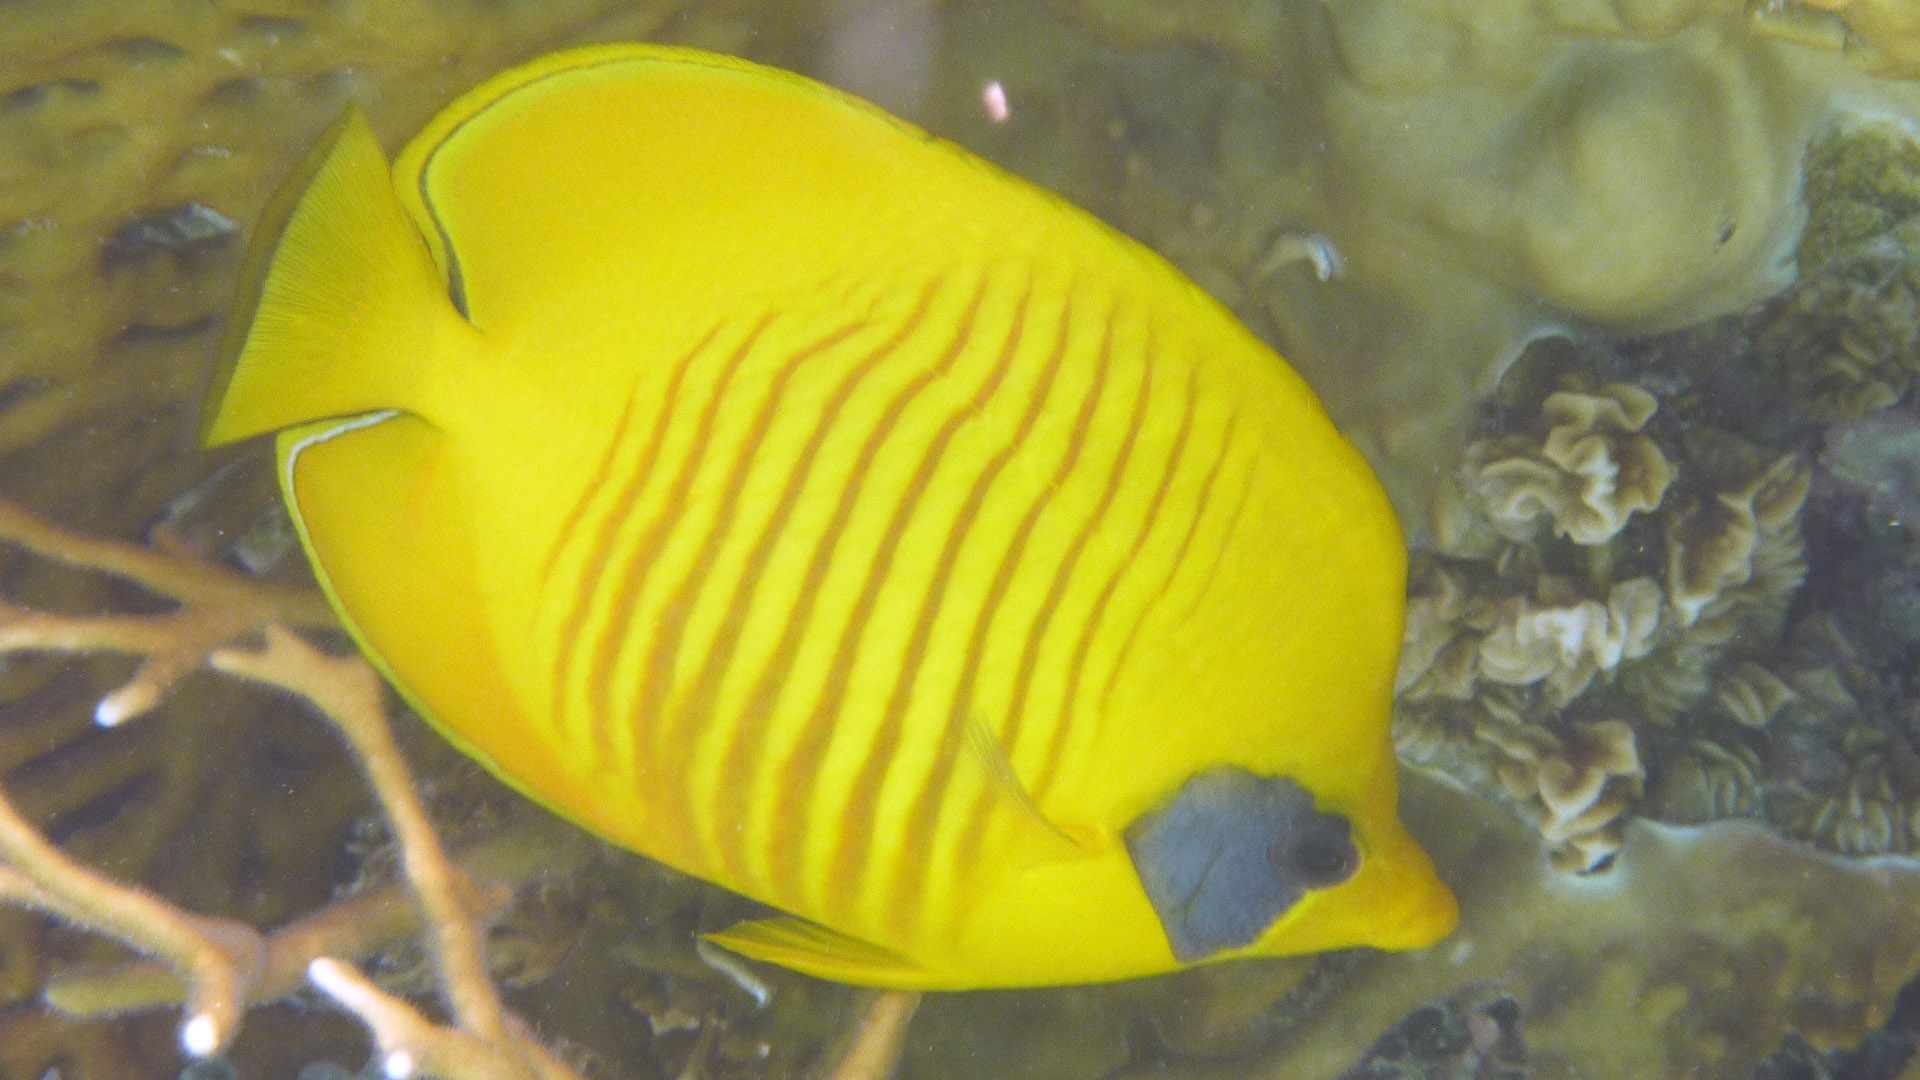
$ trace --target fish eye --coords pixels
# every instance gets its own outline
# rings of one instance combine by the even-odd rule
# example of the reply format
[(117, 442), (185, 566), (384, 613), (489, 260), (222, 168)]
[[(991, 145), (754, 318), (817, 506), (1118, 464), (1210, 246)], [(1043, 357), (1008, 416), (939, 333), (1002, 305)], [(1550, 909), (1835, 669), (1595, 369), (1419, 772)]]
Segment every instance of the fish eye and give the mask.
[(1349, 821), (1335, 814), (1318, 813), (1272, 843), (1268, 849), (1268, 861), (1276, 873), (1306, 888), (1324, 888), (1339, 884), (1351, 877), (1358, 867), (1359, 853), (1351, 839)]

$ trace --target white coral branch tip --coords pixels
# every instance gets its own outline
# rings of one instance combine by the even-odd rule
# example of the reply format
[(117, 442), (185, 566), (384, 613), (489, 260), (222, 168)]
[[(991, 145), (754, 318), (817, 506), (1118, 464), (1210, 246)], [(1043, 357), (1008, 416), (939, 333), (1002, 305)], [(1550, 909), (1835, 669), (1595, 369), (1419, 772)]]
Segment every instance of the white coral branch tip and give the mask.
[(146, 686), (137, 683), (126, 686), (103, 697), (96, 707), (94, 717), (95, 723), (102, 728), (114, 728), (135, 717), (148, 711), (157, 704), (159, 695)]
[(360, 1019), (370, 1030), (383, 1051), (382, 1071), (389, 1080), (409, 1080), (417, 1071), (417, 1062), (413, 1053), (405, 1049), (391, 1048), (394, 1043), (402, 1041), (401, 1025), (402, 1017), (388, 1011), (388, 1005), (370, 981), (344, 963), (328, 957), (317, 957), (308, 964), (307, 972), (310, 982)]
[(193, 1016), (182, 1025), (180, 1032), (182, 1049), (189, 1057), (200, 1058), (216, 1053), (222, 1041), (216, 1020), (212, 1014), (203, 1012)]
[(309, 981), (344, 1007), (358, 1014), (363, 1006), (371, 1003), (372, 999), (360, 982), (349, 976), (340, 962), (328, 957), (317, 957), (309, 963), (307, 971)]

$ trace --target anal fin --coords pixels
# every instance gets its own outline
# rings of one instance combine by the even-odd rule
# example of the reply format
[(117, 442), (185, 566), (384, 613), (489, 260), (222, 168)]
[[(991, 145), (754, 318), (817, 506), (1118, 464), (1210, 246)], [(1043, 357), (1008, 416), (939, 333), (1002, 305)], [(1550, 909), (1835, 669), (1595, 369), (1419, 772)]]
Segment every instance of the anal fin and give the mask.
[(936, 981), (931, 971), (882, 947), (799, 918), (778, 916), (740, 923), (728, 929), (704, 935), (708, 941), (749, 958), (770, 963), (822, 979), (852, 984), (907, 989), (925, 989)]

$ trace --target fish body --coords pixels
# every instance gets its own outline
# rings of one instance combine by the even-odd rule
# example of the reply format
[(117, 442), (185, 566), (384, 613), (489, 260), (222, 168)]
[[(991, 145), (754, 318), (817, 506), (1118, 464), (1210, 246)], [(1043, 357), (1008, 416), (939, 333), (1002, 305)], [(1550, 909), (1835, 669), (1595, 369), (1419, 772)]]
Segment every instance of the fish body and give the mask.
[(277, 430), (282, 485), (318, 577), (361, 647), (443, 734), (517, 789), (601, 836), (789, 912), (714, 936), (744, 954), (846, 982), (928, 989), (1107, 981), (1233, 956), (1430, 944), (1453, 925), (1453, 901), (1398, 820), (1386, 716), (1403, 612), (1404, 548), (1381, 488), (1293, 371), (1160, 258), (1065, 203), (856, 100), (787, 73), (692, 50), (628, 44), (563, 52), (499, 76), (452, 104), (388, 164), (363, 118), (344, 116), (288, 186), (255, 254), (204, 435), (215, 444)]

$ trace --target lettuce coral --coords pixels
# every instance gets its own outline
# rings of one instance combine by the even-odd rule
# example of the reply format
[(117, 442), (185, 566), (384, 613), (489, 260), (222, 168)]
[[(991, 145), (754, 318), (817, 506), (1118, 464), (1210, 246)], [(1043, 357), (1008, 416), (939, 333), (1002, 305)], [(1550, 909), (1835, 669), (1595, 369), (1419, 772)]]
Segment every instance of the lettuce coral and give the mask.
[[(1581, 544), (1602, 544), (1621, 531), (1632, 513), (1657, 507), (1674, 475), (1671, 467), (1654, 442), (1640, 432), (1658, 405), (1652, 394), (1629, 384), (1614, 384), (1587, 393), (1562, 391), (1549, 395), (1540, 407), (1538, 433), (1478, 441), (1468, 448), (1459, 476), (1465, 491), (1446, 484), (1437, 497), (1463, 496), (1476, 504), (1482, 516), (1502, 538), (1516, 542), (1530, 538), (1544, 519), (1555, 533)], [(1461, 533), (1475, 516), (1445, 503), (1436, 512), (1437, 539), (1442, 550), (1459, 551), (1470, 542)]]
[[(1811, 474), (1797, 455), (1772, 455), (1729, 433), (1656, 426), (1660, 406), (1645, 388), (1625, 383), (1586, 384), (1563, 373), (1560, 388), (1509, 409), (1496, 423), (1512, 432), (1470, 442), (1448, 496), (1436, 502), (1438, 548), (1416, 558), (1400, 673), (1396, 733), (1402, 756), (1506, 801), (1539, 828), (1557, 867), (1589, 873), (1609, 863), (1628, 817), (1641, 811), (1649, 774), (1664, 781), (1667, 750), (1715, 692), (1760, 709), (1772, 687), (1756, 674), (1750, 650), (1778, 639), (1787, 606), (1804, 579), (1800, 518)], [(1754, 811), (1757, 801), (1737, 793), (1712, 804)]]
[[(1398, 732), (1403, 757), (1509, 803), (1553, 842), (1556, 864), (1589, 869), (1607, 832), (1570, 844), (1565, 822), (1585, 819), (1554, 801), (1558, 781), (1577, 774), (1574, 735), (1615, 719), (1631, 724), (1638, 777), (1627, 769), (1591, 807), (1614, 829), (1636, 815), (1680, 823), (1750, 817), (1791, 838), (1851, 857), (1920, 852), (1920, 752), (1909, 685), (1920, 648), (1920, 501), (1914, 489), (1916, 413), (1858, 392), (1838, 393), (1828, 358), (1841, 352), (1871, 364), (1894, 401), (1913, 391), (1913, 251), (1900, 235), (1916, 218), (1920, 155), (1883, 125), (1846, 124), (1816, 147), (1805, 277), (1751, 311), (1680, 332), (1623, 343), (1532, 349), (1482, 417), (1490, 433), (1468, 444), (1451, 494), (1438, 502), (1437, 548), (1417, 558), (1399, 695)], [(1608, 417), (1605, 460), (1657, 454), (1672, 477), (1660, 497), (1589, 530), (1566, 527), (1583, 510), (1581, 470), (1556, 464), (1550, 444), (1577, 444), (1568, 401), (1621, 403), (1585, 414)], [(1630, 585), (1648, 594), (1643, 634), (1620, 634), (1633, 648), (1594, 648), (1602, 617)]]

